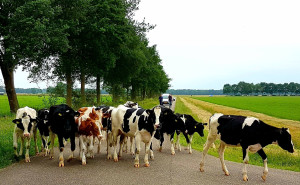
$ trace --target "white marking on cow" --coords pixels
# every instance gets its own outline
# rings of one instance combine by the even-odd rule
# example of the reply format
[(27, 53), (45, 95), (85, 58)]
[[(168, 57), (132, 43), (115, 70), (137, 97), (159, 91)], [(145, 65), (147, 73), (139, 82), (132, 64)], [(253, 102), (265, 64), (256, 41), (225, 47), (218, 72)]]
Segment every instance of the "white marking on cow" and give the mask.
[(243, 126), (242, 124), (242, 128), (243, 130), (246, 125), (250, 127), (255, 121), (259, 121), (258, 122), (260, 121), (256, 118), (252, 117), (247, 117), (244, 121)]

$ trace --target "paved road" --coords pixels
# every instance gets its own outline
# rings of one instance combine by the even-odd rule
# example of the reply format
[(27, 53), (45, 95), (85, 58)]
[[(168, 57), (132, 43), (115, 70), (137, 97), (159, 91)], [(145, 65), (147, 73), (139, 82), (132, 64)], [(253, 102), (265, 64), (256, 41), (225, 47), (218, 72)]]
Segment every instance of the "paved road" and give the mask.
[[(35, 185), (42, 184), (42, 185), (51, 184), (120, 184), (124, 185), (129, 184), (153, 184), (157, 185), (164, 184), (245, 184), (300, 184), (300, 173), (269, 168), (269, 175), (266, 182), (263, 182), (260, 177), (264, 168), (250, 165), (248, 169), (249, 182), (242, 182), (242, 163), (226, 162), (228, 168), (231, 174), (230, 176), (225, 176), (221, 169), (219, 159), (208, 155), (206, 159), (205, 172), (201, 174), (199, 167), (201, 152), (193, 151), (193, 154), (188, 154), (187, 149), (177, 153), (174, 157), (170, 153), (170, 143), (166, 139), (163, 149), (161, 153), (157, 151), (158, 147), (158, 142), (154, 140), (154, 148), (155, 160), (150, 160), (150, 167), (144, 167), (142, 162), (140, 168), (133, 168), (134, 161), (131, 155), (125, 154), (119, 162), (115, 162), (106, 159), (105, 151), (106, 147), (103, 146), (100, 154), (96, 154), (95, 159), (87, 159), (87, 166), (82, 166), (78, 159), (65, 163), (65, 167), (61, 168), (58, 167), (58, 148), (55, 152), (55, 159), (51, 160), (47, 157), (43, 157), (39, 156), (31, 158), (31, 163), (25, 163), (24, 160), (4, 169), (0, 170), (0, 184), (10, 185), (13, 184)], [(143, 162), (144, 153), (143, 150), (140, 156), (140, 161)], [(65, 151), (69, 151), (69, 143)], [(78, 148), (74, 154), (78, 155)], [(65, 157), (70, 155), (66, 152)]]

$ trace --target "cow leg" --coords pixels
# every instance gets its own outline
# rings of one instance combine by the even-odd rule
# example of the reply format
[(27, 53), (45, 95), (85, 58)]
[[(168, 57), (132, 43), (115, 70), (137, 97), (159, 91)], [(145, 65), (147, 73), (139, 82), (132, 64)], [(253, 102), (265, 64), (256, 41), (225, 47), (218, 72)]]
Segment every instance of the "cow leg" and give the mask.
[(67, 161), (70, 162), (74, 157), (74, 153), (76, 145), (75, 144), (75, 133), (72, 133), (71, 138), (70, 136), (71, 150), (71, 155), (69, 156)]
[(148, 158), (149, 158), (148, 155), (149, 155), (151, 142), (147, 142), (149, 143), (145, 143), (145, 153), (144, 162), (145, 164), (144, 165), (145, 167), (149, 167), (150, 166)]
[(49, 153), (49, 148), (48, 144), (49, 136), (43, 136), (42, 142), (43, 140), (44, 144), (43, 142), (44, 150), (43, 148), (44, 153), (45, 151), (44, 156), (47, 156), (50, 152)]
[(21, 138), (20, 148), (19, 155), (20, 156), (22, 156), (23, 152), (24, 141), (24, 137), (21, 136), (20, 138)]
[(51, 144), (50, 149), (50, 159), (53, 159), (54, 155), (54, 147), (55, 133), (54, 134), (51, 130), (50, 135), (50, 141), (51, 139), (50, 146)]
[(80, 158), (82, 162), (82, 165), (86, 165), (86, 158), (85, 154), (87, 149), (86, 150), (86, 146), (84, 142), (85, 138), (83, 138), (87, 136), (83, 136), (81, 135), (79, 136), (80, 148)]
[(30, 148), (30, 141), (31, 141), (30, 137), (28, 138), (26, 138), (26, 147), (25, 160), (26, 162), (30, 162), (29, 152)]
[(189, 154), (192, 154), (192, 149), (191, 142), (192, 144), (193, 135), (190, 136), (189, 150)]
[(88, 149), (87, 147), (88, 154), (87, 152), (87, 157), (92, 158), (94, 158), (94, 153), (93, 149), (94, 151), (93, 147), (94, 149), (93, 140), (93, 136), (88, 136), (87, 139), (87, 143)]
[(263, 160), (264, 164), (264, 169), (262, 177), (262, 178), (265, 182), (268, 172), (267, 161), (267, 157), (264, 151), (262, 150), (264, 149), (260, 149), (257, 153), (260, 155)]
[(110, 132), (111, 133), (107, 133), (107, 159), (112, 159), (111, 151), (112, 143), (112, 133)]
[(160, 145), (159, 152), (163, 151), (162, 150), (162, 146), (164, 141), (164, 137), (163, 133), (159, 133), (161, 134), (160, 137)]
[(180, 138), (180, 136), (181, 132), (176, 132), (177, 134), (176, 133), (176, 138), (175, 149), (179, 148), (177, 149), (180, 151), (181, 151)]
[(117, 162), (118, 162), (117, 148), (118, 140), (118, 133), (112, 133), (113, 135), (113, 141), (114, 151), (114, 155), (113, 158), (114, 156), (114, 161)]
[(214, 133), (214, 134), (211, 132), (209, 132), (206, 143), (203, 150), (202, 154), (202, 158), (200, 164), (200, 171), (203, 172), (204, 172), (204, 163), (205, 157), (208, 151), (208, 150), (212, 143), (214, 143), (214, 141), (215, 141), (217, 137), (217, 133)]
[(152, 147), (152, 142), (151, 140), (150, 149), (150, 159), (154, 160), (154, 155)]
[(40, 137), (42, 142), (41, 147), (41, 151), (42, 155), (46, 155), (44, 154), (45, 152), (45, 148), (46, 144), (42, 134), (40, 134)]
[(16, 132), (14, 132), (13, 135), (13, 145), (15, 156), (16, 157), (20, 156), (19, 155), (17, 150), (18, 148), (18, 142), (17, 144), (18, 140), (18, 136)]
[(120, 137), (120, 143), (119, 156), (118, 154), (119, 160), (122, 156), (123, 149), (125, 144), (127, 145), (127, 138), (129, 137), (127, 137), (122, 134)]
[(127, 153), (128, 151), (128, 142), (127, 144), (128, 140), (128, 137), (125, 137), (124, 140), (123, 149), (122, 147), (123, 151), (123, 152)]
[(221, 162), (222, 168), (225, 173), (226, 176), (229, 176), (230, 175), (228, 170), (227, 169), (227, 168), (224, 161), (224, 153), (226, 146), (225, 142), (221, 141), (220, 146), (218, 151), (219, 153), (219, 157)]
[(243, 156), (243, 161), (244, 165), (243, 170), (243, 179), (244, 181), (248, 181), (247, 170), (247, 165), (249, 161), (248, 150), (247, 148), (243, 147), (242, 146)]
[(183, 133), (183, 134), (185, 138), (187, 143), (187, 147), (186, 150), (189, 150), (190, 148), (190, 140), (187, 133)]
[(174, 142), (174, 133), (170, 135), (171, 147), (171, 155), (175, 155)]
[[(130, 151), (131, 155), (134, 155), (134, 137), (130, 137)], [(153, 152), (153, 151), (152, 150), (152, 152)]]
[(62, 140), (64, 140), (62, 136), (58, 135), (59, 146), (60, 150), (59, 159), (59, 167), (64, 167), (64, 158), (63, 154), (64, 148), (64, 141)]
[(139, 166), (139, 161), (140, 147), (141, 139), (141, 135), (138, 133), (135, 137), (135, 143), (136, 147), (135, 154), (135, 162), (134, 167), (138, 168)]
[(39, 151), (37, 143), (37, 127), (35, 126), (34, 125), (33, 134), (35, 146), (35, 151), (36, 155), (39, 155)]
[[(98, 142), (97, 153), (100, 154), (101, 146), (101, 139), (98, 138)], [(96, 139), (95, 140), (96, 142)]]

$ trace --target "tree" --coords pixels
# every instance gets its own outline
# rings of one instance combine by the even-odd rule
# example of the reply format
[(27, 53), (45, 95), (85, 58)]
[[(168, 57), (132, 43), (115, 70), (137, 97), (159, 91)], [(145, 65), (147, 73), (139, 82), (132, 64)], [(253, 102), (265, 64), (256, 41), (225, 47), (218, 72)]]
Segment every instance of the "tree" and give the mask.
[(50, 0), (39, 0), (35, 1), (31, 0), (19, 0), (17, 1), (0, 1), (0, 8), (0, 66), (2, 73), (8, 98), (11, 112), (16, 112), (19, 106), (14, 85), (14, 71), (18, 65), (24, 65), (27, 70), (27, 66), (31, 66), (34, 61), (42, 62), (45, 59), (53, 54), (58, 50), (64, 50), (67, 45), (65, 38), (66, 36), (63, 32), (65, 28), (61, 27), (60, 23), (55, 20), (61, 11), (61, 7), (53, 7)]

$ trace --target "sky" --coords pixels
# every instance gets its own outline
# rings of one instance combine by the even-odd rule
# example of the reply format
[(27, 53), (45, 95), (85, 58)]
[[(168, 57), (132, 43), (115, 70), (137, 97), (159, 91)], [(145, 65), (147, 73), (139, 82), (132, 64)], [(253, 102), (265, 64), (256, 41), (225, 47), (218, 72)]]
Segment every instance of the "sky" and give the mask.
[[(150, 41), (150, 45), (156, 45), (165, 71), (172, 80), (170, 89), (222, 89), (224, 84), (236, 84), (241, 81), (255, 84), (260, 82), (277, 83), (293, 82), (300, 83), (300, 24), (299, 20), (300, 16), (300, 1), (282, 0), (209, 0), (141, 0), (140, 5), (135, 17), (138, 20), (145, 18), (146, 22), (156, 25), (156, 28), (147, 33), (147, 37)], [(31, 87), (37, 87), (36, 83), (28, 83), (27, 74), (18, 69), (15, 76), (15, 86), (24, 88)], [(46, 83), (38, 83), (39, 87), (45, 87)]]

